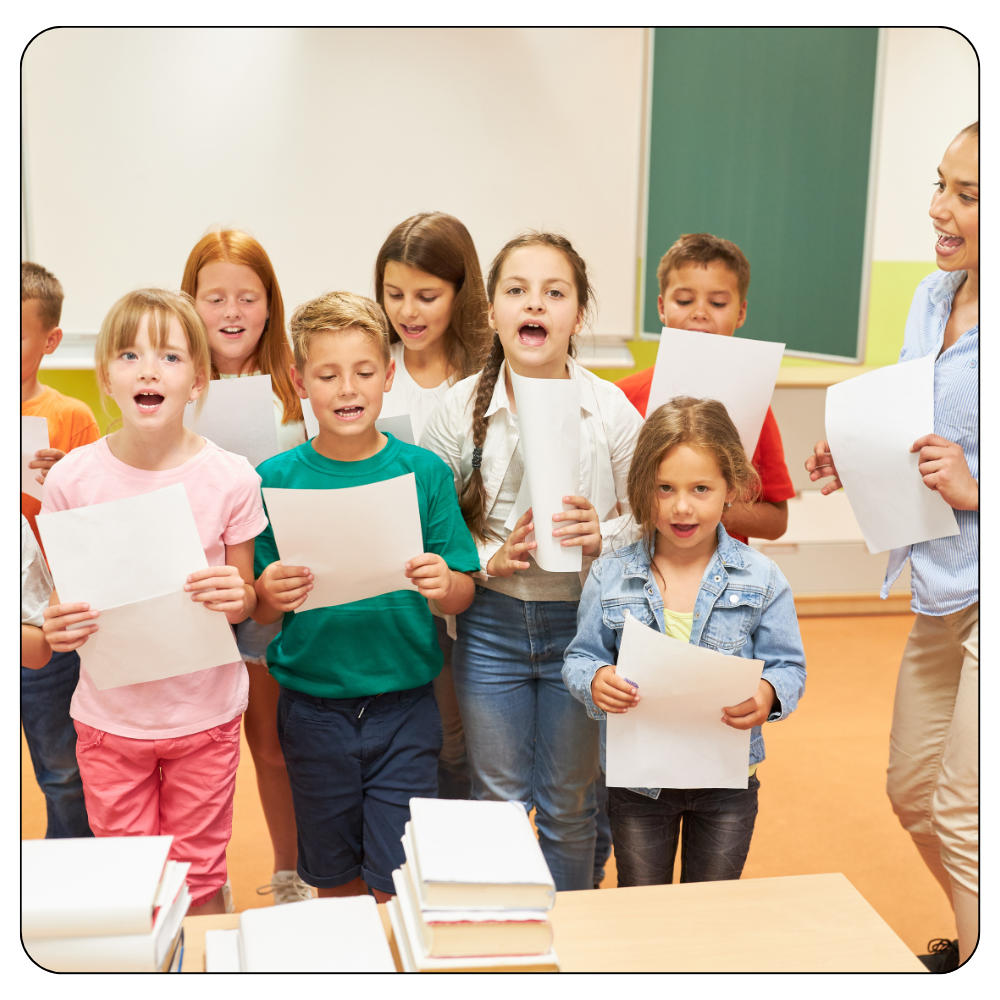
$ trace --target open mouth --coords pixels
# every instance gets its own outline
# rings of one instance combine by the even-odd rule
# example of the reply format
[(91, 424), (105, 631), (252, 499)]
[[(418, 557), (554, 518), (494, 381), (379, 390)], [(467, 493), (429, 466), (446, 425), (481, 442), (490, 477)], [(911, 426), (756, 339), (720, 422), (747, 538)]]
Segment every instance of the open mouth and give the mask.
[(697, 524), (675, 524), (671, 523), (670, 527), (675, 535), (680, 538), (689, 538), (694, 534), (698, 526)]
[(346, 421), (353, 421), (358, 419), (364, 414), (364, 407), (358, 406), (349, 406), (335, 409), (334, 412), (338, 419)]
[(245, 331), (245, 328), (238, 326), (227, 326), (229, 327), (221, 328), (219, 332), (225, 337), (232, 340), (239, 339)]
[(135, 395), (134, 399), (140, 412), (154, 412), (164, 401), (164, 397), (157, 393), (143, 392)]
[(935, 227), (935, 231), (937, 235), (936, 251), (939, 256), (949, 256), (957, 251), (966, 242), (963, 238), (945, 232)]
[(427, 327), (423, 325), (419, 326), (415, 325), (410, 325), (400, 324), (401, 329), (405, 336), (415, 338), (421, 336), (426, 331)]
[(523, 323), (519, 328), (518, 333), (520, 342), (528, 346), (532, 346), (536, 347), (544, 345), (547, 337), (547, 331), (543, 324), (533, 323)]

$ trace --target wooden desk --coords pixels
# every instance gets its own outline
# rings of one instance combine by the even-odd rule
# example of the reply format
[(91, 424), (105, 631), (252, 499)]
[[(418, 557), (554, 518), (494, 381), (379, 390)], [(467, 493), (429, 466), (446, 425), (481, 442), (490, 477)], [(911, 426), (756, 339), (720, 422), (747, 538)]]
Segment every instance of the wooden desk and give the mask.
[[(713, 882), (593, 891), (560, 892), (550, 916), (561, 970), (567, 972), (923, 972), (927, 970), (841, 873), (723, 882)], [(186, 918), (185, 971), (204, 971), (204, 932), (209, 929), (238, 927), (238, 915), (233, 915)], [(400, 965), (385, 906), (378, 907), (396, 964)]]

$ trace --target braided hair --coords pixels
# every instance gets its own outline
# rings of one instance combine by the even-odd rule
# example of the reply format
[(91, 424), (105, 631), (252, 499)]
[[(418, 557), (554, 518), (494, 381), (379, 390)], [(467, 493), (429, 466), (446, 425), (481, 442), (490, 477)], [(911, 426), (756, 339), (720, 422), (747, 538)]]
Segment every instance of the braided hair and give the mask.
[[(459, 498), (460, 507), (467, 526), (476, 540), (481, 543), (485, 542), (489, 530), (487, 526), (486, 491), (480, 467), (482, 452), (488, 426), (485, 414), (491, 400), (505, 355), (498, 332), (494, 329), (490, 351), (476, 384), (472, 420), (473, 442), (473, 471)], [(533, 246), (553, 247), (563, 253), (572, 268), (579, 305), (586, 315), (591, 305), (592, 294), (585, 263), (567, 239), (561, 235), (537, 231), (527, 231), (509, 241), (499, 252), (490, 266), (487, 281), (487, 299), (492, 305), (503, 266), (508, 256), (515, 250)], [(569, 355), (576, 356), (575, 338), (570, 340)]]

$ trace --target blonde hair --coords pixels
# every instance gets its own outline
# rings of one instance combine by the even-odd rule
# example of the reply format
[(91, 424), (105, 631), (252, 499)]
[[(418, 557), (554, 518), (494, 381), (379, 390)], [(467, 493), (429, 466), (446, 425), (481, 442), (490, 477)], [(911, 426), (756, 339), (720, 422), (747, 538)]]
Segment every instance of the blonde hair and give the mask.
[(627, 491), (632, 517), (640, 527), (649, 552), (653, 552), (658, 512), (656, 493), (658, 468), (664, 457), (673, 449), (682, 444), (707, 452), (714, 458), (729, 490), (736, 490), (738, 499), (744, 506), (757, 499), (760, 489), (760, 477), (747, 456), (738, 433), (724, 405), (717, 400), (676, 397), (658, 408), (648, 416), (638, 436), (628, 475)]
[(719, 262), (728, 268), (736, 279), (741, 302), (746, 299), (750, 283), (750, 265), (744, 253), (735, 243), (706, 233), (682, 234), (660, 260), (657, 270), (657, 277), (661, 296), (665, 293), (669, 271), (687, 265), (706, 267), (711, 263)]
[[(189, 295), (158, 288), (144, 288), (127, 293), (112, 306), (102, 323), (95, 347), (95, 367), (99, 385), (103, 388), (108, 379), (108, 364), (122, 351), (134, 345), (142, 318), (149, 314), (149, 334), (151, 342), (160, 350), (168, 344), (170, 319), (175, 317), (183, 329), (196, 374), (203, 374), (207, 382), (195, 407), (199, 412), (208, 392), (208, 380), (211, 370), (211, 353), (205, 328)], [(106, 400), (102, 395), (102, 407), (107, 414)]]
[(38, 315), (47, 332), (59, 326), (64, 295), (61, 284), (55, 276), (37, 263), (21, 261), (21, 302), (33, 300), (38, 301)]
[(389, 324), (386, 315), (380, 306), (369, 298), (345, 291), (327, 293), (296, 308), (290, 320), (290, 329), (295, 362), (301, 373), (308, 358), (310, 342), (316, 334), (357, 330), (377, 346), (385, 366), (390, 363)]
[[(209, 233), (202, 237), (189, 254), (182, 277), (182, 290), (195, 299), (200, 271), (209, 264), (221, 262), (247, 266), (258, 276), (267, 296), (268, 317), (256, 348), (255, 364), (262, 374), (271, 375), (272, 390), (282, 402), (283, 410), (282, 424), (303, 420), (301, 404), (292, 384), (289, 370), (292, 358), (285, 330), (283, 299), (271, 261), (261, 244), (250, 235), (236, 229), (221, 229)], [(213, 362), (212, 377), (217, 378), (219, 374)]]

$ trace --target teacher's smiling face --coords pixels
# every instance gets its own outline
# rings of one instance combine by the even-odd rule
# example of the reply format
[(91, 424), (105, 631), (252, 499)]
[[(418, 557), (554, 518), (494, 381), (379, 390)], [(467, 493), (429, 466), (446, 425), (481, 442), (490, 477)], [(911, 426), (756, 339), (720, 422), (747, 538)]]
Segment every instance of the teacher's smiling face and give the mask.
[(938, 177), (929, 213), (933, 221), (937, 237), (936, 254), (938, 268), (947, 271), (979, 271), (979, 199), (978, 195), (979, 153), (978, 135), (962, 134), (947, 149), (938, 170)]

